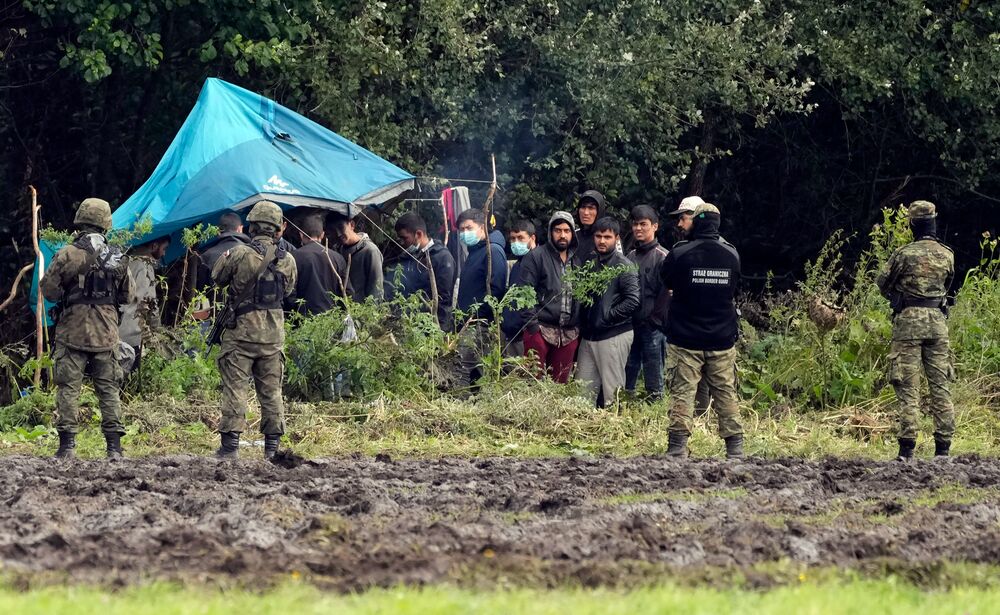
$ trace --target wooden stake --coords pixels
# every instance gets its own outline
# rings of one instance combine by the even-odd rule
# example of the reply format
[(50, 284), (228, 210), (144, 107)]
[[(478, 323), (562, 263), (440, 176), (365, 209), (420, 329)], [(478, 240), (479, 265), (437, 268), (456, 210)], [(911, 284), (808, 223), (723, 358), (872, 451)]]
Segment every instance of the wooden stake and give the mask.
[(491, 286), (492, 278), (492, 245), (490, 241), (490, 230), (491, 210), (492, 204), (497, 188), (495, 156), (491, 154), (492, 178), (490, 188), (483, 207), (485, 217), (486, 229), (487, 270), (486, 291), (486, 296), (492, 296), (492, 290)]
[(44, 340), (45, 314), (44, 299), (41, 289), (41, 284), (45, 270), (44, 256), (40, 248), (39, 235), (39, 215), (40, 207), (37, 201), (37, 190), (32, 186), (28, 186), (32, 199), (32, 239), (38, 265), (38, 288), (36, 300), (36, 364), (33, 382), (36, 389), (41, 385), (42, 357), (44, 353)]

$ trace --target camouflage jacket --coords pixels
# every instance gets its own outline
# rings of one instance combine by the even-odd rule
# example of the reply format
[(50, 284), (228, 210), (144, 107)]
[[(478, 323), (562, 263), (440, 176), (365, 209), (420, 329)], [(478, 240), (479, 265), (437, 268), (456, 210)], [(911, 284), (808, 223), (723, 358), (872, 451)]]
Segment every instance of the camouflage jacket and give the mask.
[[(922, 238), (898, 249), (891, 255), (886, 268), (877, 276), (877, 284), (882, 295), (892, 300), (894, 295), (918, 299), (942, 298), (948, 294), (954, 275), (954, 256), (951, 249), (933, 238)], [(906, 307), (893, 318), (893, 340), (907, 340), (945, 338), (949, 335), (945, 315), (938, 307)]]
[[(254, 310), (236, 317), (236, 326), (223, 332), (223, 347), (228, 343), (243, 343), (275, 345), (279, 350), (284, 342), (284, 321), (282, 309)], [(223, 254), (216, 262), (212, 271), (212, 279), (220, 286), (229, 286), (228, 294), (231, 298), (238, 296), (248, 284), (255, 283), (257, 273), (262, 262), (262, 257), (249, 243), (235, 246)], [(294, 257), (286, 252), (276, 265), (278, 271), (286, 276), (284, 291), (286, 298), (295, 292), (297, 273)], [(274, 245), (273, 237), (259, 236), (253, 239), (268, 248)]]
[[(64, 306), (58, 318), (54, 341), (74, 349), (89, 352), (101, 352), (117, 349), (119, 342), (119, 306), (107, 304), (102, 305), (76, 304)], [(80, 279), (90, 265), (90, 254), (85, 250), (71, 244), (58, 251), (41, 279), (40, 289), (44, 297), (51, 302), (59, 302), (72, 290), (78, 287)], [(123, 258), (116, 263), (118, 271), (116, 290), (120, 306), (134, 301), (134, 287), (131, 276)], [(97, 232), (87, 235), (92, 243), (99, 250), (107, 245), (105, 237)]]
[(157, 260), (147, 255), (128, 255), (127, 266), (134, 285), (135, 302), (123, 305), (119, 333), (122, 340), (135, 348), (148, 343), (154, 330), (160, 328), (159, 304), (156, 291), (157, 282), (156, 275)]

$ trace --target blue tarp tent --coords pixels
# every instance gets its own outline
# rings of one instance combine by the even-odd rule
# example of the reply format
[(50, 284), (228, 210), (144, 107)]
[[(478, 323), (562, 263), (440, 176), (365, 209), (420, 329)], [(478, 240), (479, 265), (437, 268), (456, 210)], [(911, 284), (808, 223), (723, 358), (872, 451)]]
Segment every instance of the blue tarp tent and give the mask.
[(183, 250), (178, 235), (183, 228), (202, 222), (214, 223), (224, 211), (246, 209), (265, 198), (285, 207), (307, 206), (337, 211), (353, 217), (367, 206), (385, 202), (414, 187), (413, 175), (316, 123), (264, 97), (221, 80), (207, 79), (197, 102), (149, 179), (113, 213), (114, 229), (126, 229), (147, 215), (153, 223), (153, 231), (140, 241), (173, 234), (171, 256), (177, 257)]
[(170, 234), (202, 221), (214, 222), (223, 211), (248, 208), (263, 198), (287, 207), (306, 206), (339, 211), (353, 217), (366, 206), (387, 201), (414, 187), (414, 176), (314, 122), (262, 96), (215, 78), (207, 80), (193, 109), (150, 178), (113, 215), (115, 228), (127, 228), (147, 214), (154, 224), (149, 239)]

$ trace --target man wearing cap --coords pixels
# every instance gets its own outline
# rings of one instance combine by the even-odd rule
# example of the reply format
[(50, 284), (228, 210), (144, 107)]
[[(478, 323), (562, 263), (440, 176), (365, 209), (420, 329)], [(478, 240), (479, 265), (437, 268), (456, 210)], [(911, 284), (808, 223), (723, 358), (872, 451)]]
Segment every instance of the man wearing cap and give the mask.
[(661, 275), (664, 285), (673, 292), (667, 320), (667, 377), (671, 398), (668, 455), (678, 457), (688, 457), (687, 443), (692, 427), (692, 410), (699, 381), (704, 378), (715, 401), (720, 436), (725, 440), (728, 459), (743, 457), (743, 429), (739, 419), (739, 408), (736, 390), (736, 343), (739, 329), (735, 298), (741, 275), (740, 257), (736, 249), (718, 236), (721, 217), (718, 208), (707, 203), (696, 206), (692, 216), (691, 240), (679, 242), (663, 261)]
[(252, 209), (247, 217), (251, 239), (250, 244), (238, 244), (220, 256), (213, 267), (212, 278), (220, 286), (229, 286), (228, 296), (231, 301), (237, 301), (235, 322), (223, 332), (218, 363), (222, 383), (220, 432), (221, 445), (216, 454), (221, 459), (235, 459), (238, 455), (240, 435), (247, 427), (246, 419), (248, 382), (253, 379), (261, 411), (261, 430), (264, 435), (264, 457), (270, 459), (276, 455), (281, 435), (285, 429), (282, 394), (284, 331), (283, 301), (296, 289), (297, 270), (294, 258), (277, 244), (283, 218), (281, 208), (269, 201), (259, 201)]
[(930, 412), (934, 420), (935, 456), (948, 456), (954, 428), (954, 412), (949, 385), (954, 378), (946, 318), (948, 293), (954, 277), (954, 256), (952, 250), (938, 240), (936, 229), (936, 206), (928, 201), (914, 201), (907, 210), (914, 241), (894, 251), (876, 281), (880, 292), (890, 301), (893, 312), (893, 329), (889, 360), (889, 379), (895, 390), (897, 401), (899, 459), (905, 461), (912, 458), (916, 444), (920, 403), (920, 373), (922, 368), (928, 382), (930, 394)]
[[(697, 206), (704, 203), (702, 198), (696, 195), (684, 197), (676, 210), (669, 212), (668, 216), (675, 219), (675, 230), (681, 241), (690, 238), (693, 221), (693, 213)], [(706, 379), (703, 373), (697, 389), (694, 406), (694, 416), (701, 416), (707, 413), (711, 404), (711, 397)]]
[(118, 326), (122, 306), (134, 302), (133, 282), (121, 250), (107, 241), (106, 234), (113, 226), (109, 202), (96, 198), (89, 198), (81, 202), (73, 221), (78, 230), (71, 243), (58, 251), (40, 281), (39, 290), (47, 300), (59, 303), (53, 354), (53, 375), (56, 386), (56, 426), (59, 438), (58, 459), (75, 457), (75, 438), (79, 428), (79, 398), (85, 374), (91, 378), (102, 415), (101, 428), (106, 440), (108, 459), (122, 458), (121, 437), (125, 432), (119, 417), (120, 411), (119, 389), (122, 377), (122, 368), (116, 356), (120, 342)]

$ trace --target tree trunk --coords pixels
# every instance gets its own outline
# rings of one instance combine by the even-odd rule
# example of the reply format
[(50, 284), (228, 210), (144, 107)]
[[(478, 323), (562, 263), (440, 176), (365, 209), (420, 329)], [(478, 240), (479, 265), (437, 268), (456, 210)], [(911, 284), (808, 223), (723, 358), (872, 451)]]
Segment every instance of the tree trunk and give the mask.
[(714, 144), (719, 120), (717, 114), (711, 110), (706, 110), (704, 114), (704, 120), (701, 137), (695, 157), (688, 175), (684, 189), (683, 196), (689, 196), (694, 195), (703, 196), (704, 190), (704, 182), (707, 168), (714, 150)]

